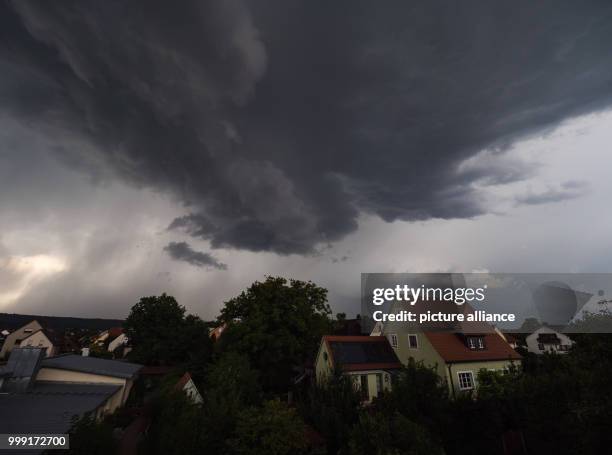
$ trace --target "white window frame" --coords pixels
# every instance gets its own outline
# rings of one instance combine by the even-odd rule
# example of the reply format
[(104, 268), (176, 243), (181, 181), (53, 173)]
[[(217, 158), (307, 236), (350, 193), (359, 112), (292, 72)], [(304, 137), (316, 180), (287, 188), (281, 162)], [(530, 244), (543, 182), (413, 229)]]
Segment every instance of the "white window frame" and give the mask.
[[(459, 389), (463, 391), (467, 390), (471, 390), (475, 389), (476, 383), (475, 384), (475, 379), (473, 371), (457, 371), (457, 373)], [(461, 375), (464, 374), (471, 376), (471, 385), (470, 387), (466, 387), (462, 385)]]
[(393, 333), (391, 334), (389, 334), (389, 339), (390, 343), (393, 348), (397, 348), (398, 346), (398, 339), (397, 334)]
[[(419, 343), (417, 334), (408, 334), (408, 345), (409, 349), (416, 350), (419, 348)], [(413, 347), (411, 343), (411, 337), (414, 337), (415, 342), (415, 346)]]
[(478, 349), (480, 350), (484, 350), (485, 348), (485, 344), (484, 337), (477, 337), (477, 341)]

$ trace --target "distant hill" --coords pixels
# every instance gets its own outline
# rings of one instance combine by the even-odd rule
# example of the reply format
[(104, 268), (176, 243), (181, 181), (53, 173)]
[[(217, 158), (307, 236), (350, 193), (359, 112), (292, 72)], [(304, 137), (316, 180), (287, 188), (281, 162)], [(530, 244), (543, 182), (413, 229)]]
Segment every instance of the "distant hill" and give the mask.
[(117, 319), (83, 318), (34, 315), (33, 315), (0, 313), (0, 330), (6, 329), (10, 331), (18, 328), (35, 319), (44, 326), (50, 328), (58, 330), (73, 329), (105, 330), (112, 327), (121, 326), (124, 321)]

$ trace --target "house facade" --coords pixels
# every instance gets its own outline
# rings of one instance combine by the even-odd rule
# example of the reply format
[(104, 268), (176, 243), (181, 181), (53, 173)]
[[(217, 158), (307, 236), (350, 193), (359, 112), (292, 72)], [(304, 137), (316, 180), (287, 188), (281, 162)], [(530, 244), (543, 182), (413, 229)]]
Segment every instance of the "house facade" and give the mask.
[(453, 396), (476, 389), (478, 385), (478, 375), (481, 370), (497, 371), (503, 373), (509, 371), (512, 366), (520, 363), (521, 357), (492, 326), (482, 323), (465, 323), (447, 327), (441, 326), (435, 330), (423, 331), (418, 323), (388, 322), (374, 326), (374, 334), (386, 337), (401, 363), (405, 365), (412, 359), (436, 370), (439, 376), (445, 380), (449, 388), (449, 393)]
[(111, 341), (108, 345), (108, 350), (109, 352), (113, 352), (118, 348), (124, 346), (126, 346), (128, 342), (128, 338), (126, 334), (125, 333), (121, 333)]
[(59, 354), (60, 350), (60, 346), (56, 338), (50, 331), (44, 329), (40, 329), (33, 332), (20, 341), (19, 347), (35, 347), (44, 349), (47, 357), (50, 357)]
[(42, 326), (36, 320), (32, 320), (32, 321), (7, 335), (1, 350), (0, 351), (0, 359), (8, 359), (10, 353), (14, 347), (19, 347), (22, 340), (30, 335), (35, 332), (42, 329)]
[(401, 364), (385, 337), (361, 336), (324, 336), (321, 341), (315, 363), (316, 382), (320, 384), (328, 380), (333, 375), (337, 373), (350, 377), (356, 388), (360, 391), (363, 403), (368, 403), (386, 390), (390, 390), (392, 382), (392, 374), (401, 368)]
[(568, 336), (550, 327), (542, 326), (526, 337), (526, 343), (528, 352), (539, 354), (549, 353), (566, 354), (573, 345), (575, 343)]

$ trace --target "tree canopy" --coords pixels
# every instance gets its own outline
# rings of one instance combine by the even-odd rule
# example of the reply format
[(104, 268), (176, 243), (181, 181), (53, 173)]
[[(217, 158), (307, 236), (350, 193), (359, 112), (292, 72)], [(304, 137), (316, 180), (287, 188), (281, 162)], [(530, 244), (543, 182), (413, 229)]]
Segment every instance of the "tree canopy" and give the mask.
[(219, 342), (219, 350), (224, 351), (234, 351), (246, 355), (254, 368), (260, 371), (263, 389), (274, 391), (285, 391), (295, 373), (295, 367), (301, 367), (306, 360), (314, 356), (322, 335), (329, 333), (331, 321), (331, 310), (327, 302), (327, 290), (312, 283), (276, 277), (268, 277), (264, 282), (256, 282), (238, 296), (226, 302), (217, 322), (228, 325)]

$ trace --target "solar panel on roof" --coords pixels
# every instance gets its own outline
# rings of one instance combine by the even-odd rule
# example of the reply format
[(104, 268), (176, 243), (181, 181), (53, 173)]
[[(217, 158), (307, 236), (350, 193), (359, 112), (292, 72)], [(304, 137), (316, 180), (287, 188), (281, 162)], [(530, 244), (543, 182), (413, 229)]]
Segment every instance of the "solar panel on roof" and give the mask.
[(4, 386), (5, 391), (24, 391), (28, 389), (35, 377), (40, 365), (40, 363), (45, 354), (44, 349), (34, 348), (13, 348), (5, 369), (10, 371), (10, 377)]
[(356, 342), (331, 342), (330, 345), (336, 362), (344, 364), (379, 363), (388, 363), (397, 362), (397, 358), (391, 349), (384, 343), (378, 343), (366, 342), (362, 343)]

